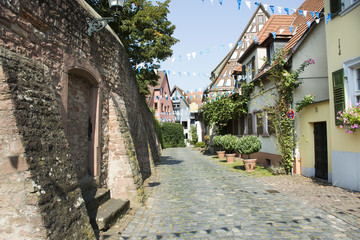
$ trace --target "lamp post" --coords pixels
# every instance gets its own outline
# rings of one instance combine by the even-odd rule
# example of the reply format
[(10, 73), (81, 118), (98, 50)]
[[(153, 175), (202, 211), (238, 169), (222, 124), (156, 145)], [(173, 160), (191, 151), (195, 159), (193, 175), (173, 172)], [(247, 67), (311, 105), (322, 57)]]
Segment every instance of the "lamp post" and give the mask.
[(93, 20), (87, 19), (87, 22), (89, 26), (87, 32), (88, 35), (91, 36), (93, 32), (98, 31), (99, 31), (105, 27), (109, 22), (114, 22), (118, 21), (119, 13), (119, 7), (121, 11), (122, 7), (123, 8), (125, 1), (126, 0), (108, 0), (109, 6), (112, 10), (113, 9), (115, 8), (115, 12), (113, 15), (113, 17), (109, 17), (94, 19)]

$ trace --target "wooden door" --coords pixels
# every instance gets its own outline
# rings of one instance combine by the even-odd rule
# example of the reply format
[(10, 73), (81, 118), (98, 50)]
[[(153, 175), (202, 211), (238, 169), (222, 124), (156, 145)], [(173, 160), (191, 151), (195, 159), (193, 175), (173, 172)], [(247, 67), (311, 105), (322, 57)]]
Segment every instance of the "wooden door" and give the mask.
[(315, 156), (315, 177), (316, 177), (327, 180), (328, 178), (328, 162), (327, 141), (327, 137), (326, 122), (321, 122), (317, 123), (314, 123), (314, 134)]

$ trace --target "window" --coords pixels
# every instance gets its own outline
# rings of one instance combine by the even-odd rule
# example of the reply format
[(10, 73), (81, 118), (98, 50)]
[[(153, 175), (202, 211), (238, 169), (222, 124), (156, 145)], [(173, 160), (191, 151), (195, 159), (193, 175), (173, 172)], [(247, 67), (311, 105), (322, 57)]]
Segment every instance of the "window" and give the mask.
[(261, 15), (259, 16), (258, 17), (258, 22), (265, 22), (263, 20), (263, 16)]
[(257, 135), (262, 135), (263, 133), (263, 113), (261, 112), (257, 112), (255, 113), (256, 119), (256, 130)]
[(345, 102), (344, 95), (344, 73), (343, 69), (341, 69), (337, 71), (332, 73), (333, 87), (334, 103), (335, 117), (335, 121), (336, 125), (340, 125), (341, 123), (337, 118), (336, 120), (337, 115), (337, 112), (342, 111), (344, 108), (344, 100)]
[(231, 85), (231, 79), (227, 79), (225, 86), (230, 87)]
[(218, 86), (223, 86), (224, 84), (224, 79), (222, 79), (218, 82), (217, 86), (220, 87)]
[[(188, 127), (187, 121), (183, 121), (185, 122), (182, 122), (182, 125), (184, 129), (187, 129), (187, 125)], [(186, 138), (187, 140), (187, 137)]]
[(341, 0), (330, 0), (330, 12), (334, 15), (340, 12), (341, 10)]
[(252, 114), (248, 114), (247, 117), (247, 133), (248, 135), (252, 135), (253, 133), (253, 129), (252, 118)]
[(158, 104), (157, 101), (154, 105), (155, 110), (159, 109), (158, 108)]
[(344, 69), (345, 87), (345, 102), (347, 107), (351, 106), (349, 105), (354, 105), (360, 101), (360, 56), (356, 58), (355, 58), (345, 61), (343, 65)]

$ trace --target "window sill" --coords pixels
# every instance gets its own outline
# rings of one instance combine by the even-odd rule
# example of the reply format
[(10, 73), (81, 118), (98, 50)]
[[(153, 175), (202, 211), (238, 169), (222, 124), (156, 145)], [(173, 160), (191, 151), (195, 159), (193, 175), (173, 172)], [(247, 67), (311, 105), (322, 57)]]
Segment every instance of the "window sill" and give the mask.
[(354, 9), (358, 6), (360, 5), (360, 1), (358, 0), (358, 1), (354, 3), (345, 9), (340, 12), (339, 15), (342, 16), (346, 15), (348, 13)]

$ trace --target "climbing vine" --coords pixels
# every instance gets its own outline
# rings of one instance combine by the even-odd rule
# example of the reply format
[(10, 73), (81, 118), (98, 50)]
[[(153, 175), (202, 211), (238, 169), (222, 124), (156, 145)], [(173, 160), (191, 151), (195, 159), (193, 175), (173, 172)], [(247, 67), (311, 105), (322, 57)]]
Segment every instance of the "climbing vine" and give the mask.
[(301, 72), (310, 64), (314, 64), (314, 60), (310, 59), (306, 61), (296, 70), (288, 71), (289, 67), (286, 58), (289, 52), (285, 51), (278, 51), (272, 60), (272, 64), (270, 70), (268, 71), (269, 75), (268, 79), (274, 84), (276, 90), (274, 107), (269, 109), (268, 120), (271, 124), (275, 133), (278, 148), (282, 159), (282, 163), (287, 174), (291, 173), (293, 158), (293, 150), (296, 146), (296, 138), (294, 130), (294, 123), (291, 119), (287, 117), (287, 113), (291, 108), (293, 101), (293, 94), (295, 89), (299, 87), (301, 83), (298, 79)]
[(220, 135), (224, 132), (229, 121), (230, 120), (235, 117), (238, 117), (248, 112), (248, 103), (250, 99), (250, 95), (254, 89), (253, 83), (246, 84), (244, 83), (241, 87), (241, 94), (235, 93), (229, 97), (223, 96), (218, 99), (204, 105), (204, 107), (200, 110), (203, 115), (203, 118), (206, 126), (209, 126), (210, 124), (214, 124), (218, 127)]

